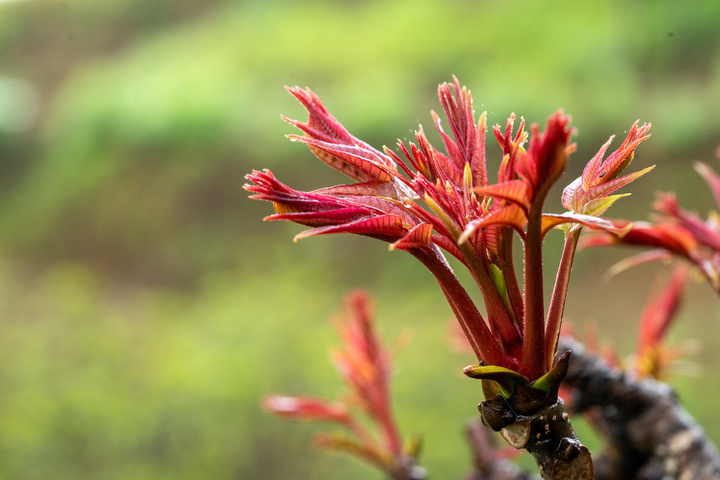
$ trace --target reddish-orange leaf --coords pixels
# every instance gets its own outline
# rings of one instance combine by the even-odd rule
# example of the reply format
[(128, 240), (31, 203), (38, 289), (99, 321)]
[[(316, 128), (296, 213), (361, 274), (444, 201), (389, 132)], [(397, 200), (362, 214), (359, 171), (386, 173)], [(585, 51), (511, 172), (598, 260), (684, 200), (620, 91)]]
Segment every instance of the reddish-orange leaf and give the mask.
[(294, 421), (327, 421), (345, 423), (349, 421), (350, 415), (347, 405), (339, 402), (332, 402), (314, 397), (306, 396), (269, 395), (263, 399), (262, 404), (264, 409), (287, 420)]
[(432, 237), (433, 228), (432, 224), (424, 223), (414, 227), (403, 237), (390, 245), (389, 249), (406, 250), (411, 248), (424, 247), (428, 245)]
[(524, 227), (527, 222), (527, 217), (521, 208), (515, 204), (511, 204), (499, 210), (498, 210), (483, 218), (474, 220), (468, 223), (464, 231), (458, 240), (458, 243), (462, 243), (468, 239), (470, 235), (479, 229), (495, 225), (502, 225), (512, 227), (522, 236), (524, 236)]
[(474, 193), (505, 199), (518, 205), (526, 211), (530, 208), (530, 196), (531, 188), (525, 180), (513, 180), (490, 185), (473, 188)]
[(568, 212), (563, 214), (543, 214), (542, 219), (542, 231), (544, 235), (553, 228), (563, 224), (574, 223), (589, 227), (593, 229), (602, 230), (622, 237), (625, 234), (630, 230), (632, 224), (628, 225), (618, 226), (610, 221), (589, 215), (577, 214), (572, 212)]

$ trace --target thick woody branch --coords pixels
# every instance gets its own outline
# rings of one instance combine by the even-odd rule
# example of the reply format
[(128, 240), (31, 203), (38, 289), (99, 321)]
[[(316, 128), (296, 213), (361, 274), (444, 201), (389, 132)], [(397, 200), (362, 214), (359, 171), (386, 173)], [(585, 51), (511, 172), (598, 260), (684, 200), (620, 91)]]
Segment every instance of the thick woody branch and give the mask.
[(472, 449), (473, 459), (473, 470), (467, 474), (464, 480), (539, 480), (540, 476), (533, 476), (521, 470), (509, 460), (498, 459), (496, 443), (493, 438), (494, 434), (490, 429), (483, 425), (481, 420), (477, 419), (468, 425), (467, 430), (467, 434), (470, 445)]
[(585, 353), (582, 345), (574, 341), (563, 339), (559, 351), (572, 350), (572, 357), (565, 383), (576, 390), (576, 395), (570, 402), (570, 406), (577, 413), (586, 411), (607, 441), (606, 449), (596, 460), (595, 479), (600, 480), (608, 479), (627, 480), (693, 479), (698, 480), (720, 479), (720, 458), (716, 447), (679, 403), (674, 391), (667, 385), (651, 379), (637, 380), (609, 366), (597, 357)]

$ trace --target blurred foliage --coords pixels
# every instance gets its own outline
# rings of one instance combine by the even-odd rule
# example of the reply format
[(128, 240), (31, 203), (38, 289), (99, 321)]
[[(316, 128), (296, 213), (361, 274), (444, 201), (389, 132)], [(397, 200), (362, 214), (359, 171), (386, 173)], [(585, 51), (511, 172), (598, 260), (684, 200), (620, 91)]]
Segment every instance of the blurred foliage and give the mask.
[[(438, 109), (435, 86), (455, 75), (473, 90), (477, 111), (488, 110), (490, 123), (502, 123), (512, 110), (538, 123), (560, 106), (574, 116), (579, 148), (567, 177), (571, 180), (610, 134), (621, 136), (636, 118), (653, 123), (653, 139), (641, 147), (636, 163), (659, 165), (611, 215), (644, 218), (654, 189), (676, 190), (684, 204), (704, 210), (710, 198), (689, 165), (696, 160), (710, 162), (720, 129), (720, 38), (716, 33), (720, 2), (706, 0), (686, 4), (670, 1), (555, 1), (338, 1), (122, 0), (116, 2), (30, 0), (0, 3), (0, 162), (2, 254), (0, 261), (0, 478), (349, 478), (373, 478), (366, 468), (344, 458), (317, 453), (309, 446), (312, 428), (284, 425), (258, 411), (258, 398), (267, 391), (334, 395), (340, 389), (324, 351), (336, 341), (327, 320), (345, 290), (364, 284), (379, 300), (379, 318), (390, 338), (409, 326), (416, 338), (401, 355), (396, 388), (400, 421), (406, 431), (425, 435), (425, 464), (440, 478), (459, 478), (469, 459), (460, 429), (479, 399), (478, 386), (460, 378), (459, 370), (471, 360), (446, 351), (447, 308), (429, 275), (402, 255), (364, 238), (323, 238), (292, 245), (293, 225), (260, 224), (270, 207), (245, 199), (242, 174), (268, 166), (282, 179), (308, 189), (342, 181), (303, 149), (282, 139), (294, 130), (279, 119), (280, 113), (304, 119), (302, 110), (281, 86), (310, 85), (351, 132), (378, 147), (411, 137), (418, 123), (430, 124), (430, 109)], [(638, 289), (656, 269), (641, 269), (604, 286), (596, 282), (609, 262), (624, 252), (581, 252), (566, 312), (577, 321), (598, 320), (602, 337), (634, 324), (646, 293)], [(680, 383), (681, 393), (715, 439), (720, 439), (720, 427), (697, 397), (720, 389), (717, 381), (694, 379)], [(720, 320), (700, 287), (676, 335), (688, 339), (706, 323)], [(719, 363), (712, 353), (720, 338), (703, 335), (708, 348), (700, 358), (707, 379)], [(615, 340), (629, 352), (632, 333)]]

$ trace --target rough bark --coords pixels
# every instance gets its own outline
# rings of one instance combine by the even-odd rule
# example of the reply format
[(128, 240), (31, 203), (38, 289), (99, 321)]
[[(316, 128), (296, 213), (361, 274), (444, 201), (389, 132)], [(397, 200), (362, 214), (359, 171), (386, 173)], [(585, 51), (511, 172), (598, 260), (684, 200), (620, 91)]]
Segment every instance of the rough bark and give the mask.
[[(585, 414), (606, 441), (602, 453), (594, 455), (595, 480), (720, 480), (720, 456), (714, 444), (680, 404), (672, 388), (667, 385), (651, 379), (639, 380), (611, 367), (595, 356), (587, 353), (580, 343), (564, 339), (559, 351), (572, 350), (572, 357), (565, 383), (576, 390), (568, 405), (574, 415)], [(474, 458), (474, 467), (464, 480), (530, 480), (540, 477), (522, 471), (509, 461), (498, 458), (493, 432), (478, 419), (468, 427), (468, 436)]]
[(595, 480), (658, 480), (670, 478), (682, 480), (701, 480), (720, 479), (720, 458), (716, 447), (680, 404), (673, 390), (667, 385), (651, 379), (637, 380), (609, 366), (597, 357), (585, 353), (583, 346), (576, 342), (564, 339), (559, 351), (572, 350), (572, 357), (565, 383), (575, 389), (575, 395), (569, 403), (575, 414), (586, 412), (606, 440), (606, 447), (600, 455), (595, 457)]

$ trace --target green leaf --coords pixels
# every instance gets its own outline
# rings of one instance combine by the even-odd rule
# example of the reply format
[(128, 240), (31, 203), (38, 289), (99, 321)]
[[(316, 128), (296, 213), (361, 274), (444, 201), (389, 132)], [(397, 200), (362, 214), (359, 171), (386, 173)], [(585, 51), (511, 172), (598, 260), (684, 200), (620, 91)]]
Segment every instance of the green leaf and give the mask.
[(603, 214), (613, 203), (619, 199), (631, 195), (628, 193), (625, 194), (613, 195), (605, 197), (601, 197), (590, 201), (585, 204), (582, 208), (579, 213), (592, 216), (599, 216)]
[(557, 394), (560, 384), (567, 374), (570, 357), (570, 351), (566, 351), (555, 364), (550, 371), (532, 383), (530, 386), (534, 389), (542, 391), (549, 396)]
[(493, 282), (500, 296), (507, 311), (509, 312), (511, 311), (507, 287), (503, 274), (499, 267), (492, 263), (490, 263), (490, 271)]
[(425, 202), (434, 214), (440, 219), (443, 224), (448, 230), (455, 240), (459, 238), (462, 232), (460, 232), (454, 221), (450, 218), (445, 210), (433, 200), (431, 196), (426, 193), (424, 198)]
[(464, 368), (463, 373), (472, 378), (494, 381), (502, 390), (503, 396), (508, 397), (515, 391), (518, 385), (530, 385), (529, 380), (524, 376), (510, 369), (504, 367), (491, 365), (472, 365)]

